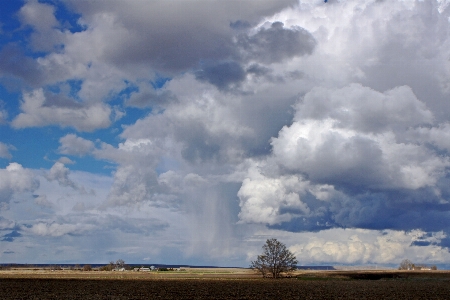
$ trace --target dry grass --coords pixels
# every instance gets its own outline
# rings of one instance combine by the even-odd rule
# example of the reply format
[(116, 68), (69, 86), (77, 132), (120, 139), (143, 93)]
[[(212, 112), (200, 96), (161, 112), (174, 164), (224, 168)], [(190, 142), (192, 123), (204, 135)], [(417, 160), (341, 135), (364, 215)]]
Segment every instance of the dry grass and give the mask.
[[(127, 271), (123, 272), (111, 271), (90, 271), (68, 270), (56, 270), (54, 271), (42, 269), (22, 269), (0, 270), (0, 278), (62, 279), (113, 279), (136, 280), (179, 279), (257, 279), (262, 277), (250, 269), (236, 268), (188, 268), (183, 271), (163, 271), (141, 272)], [(424, 279), (431, 279), (450, 280), (450, 271), (443, 270), (433, 271), (409, 271), (387, 270), (333, 271), (300, 270), (292, 273), (292, 277), (304, 280), (356, 280), (360, 279), (365, 280)]]
[(40, 269), (23, 269), (1, 270), (0, 273), (0, 278), (21, 278), (44, 279), (108, 279), (141, 280), (166, 279), (200, 279), (204, 278), (215, 279), (234, 279), (245, 278), (249, 279), (256, 278), (260, 278), (260, 276), (256, 274), (251, 270), (238, 268), (189, 268), (184, 271), (161, 271), (143, 272), (127, 271), (123, 272), (113, 271), (91, 271), (67, 270), (55, 270), (55, 271)]

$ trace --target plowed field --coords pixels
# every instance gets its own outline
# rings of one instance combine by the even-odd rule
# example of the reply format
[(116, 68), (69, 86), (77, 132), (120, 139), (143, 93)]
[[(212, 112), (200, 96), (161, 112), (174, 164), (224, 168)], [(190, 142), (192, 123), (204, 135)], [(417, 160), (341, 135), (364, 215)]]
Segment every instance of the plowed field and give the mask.
[(324, 280), (300, 280), (295, 278), (278, 280), (264, 279), (183, 279), (144, 280), (78, 279), (49, 279), (27, 278), (0, 278), (0, 299), (450, 299), (450, 282), (446, 279), (407, 279), (385, 280), (340, 280), (336, 279)]

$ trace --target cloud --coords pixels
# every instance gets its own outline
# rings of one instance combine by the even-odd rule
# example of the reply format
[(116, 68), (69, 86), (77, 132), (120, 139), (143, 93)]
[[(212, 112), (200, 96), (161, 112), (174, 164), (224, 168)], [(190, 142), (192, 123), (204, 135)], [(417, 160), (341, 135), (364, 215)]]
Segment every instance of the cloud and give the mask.
[(74, 134), (67, 134), (66, 136), (62, 137), (59, 141), (61, 145), (58, 149), (58, 152), (62, 154), (71, 155), (83, 156), (90, 153), (94, 150), (95, 146), (93, 142), (79, 137)]
[(397, 264), (403, 259), (409, 257), (414, 257), (416, 262), (438, 263), (446, 260), (449, 254), (447, 249), (436, 245), (430, 241), (438, 242), (446, 236), (441, 232), (430, 233), (430, 237), (424, 239), (431, 242), (426, 246), (415, 246), (413, 242), (421, 240), (428, 234), (419, 230), (408, 231), (410, 232), (389, 230), (383, 231), (374, 231), (358, 229), (333, 229), (326, 231), (322, 231), (316, 234), (307, 238), (305, 242), (300, 243), (296, 243), (289, 248), (304, 265), (312, 264), (323, 261), (340, 264)]
[[(191, 1), (187, 3), (168, 3), (164, 1), (158, 1), (142, 8), (140, 1), (130, 1), (125, 5), (119, 1), (114, 1), (106, 6), (101, 3), (80, 3), (72, 0), (69, 5), (82, 14), (84, 22), (90, 26), (90, 31), (83, 34), (102, 41), (101, 54), (102, 58), (113, 63), (126, 64), (146, 63), (151, 65), (156, 69), (167, 71), (184, 70), (194, 66), (202, 59), (220, 59), (227, 58), (233, 50), (231, 37), (233, 32), (229, 26), (229, 22), (234, 19), (237, 12), (241, 17), (241, 19), (251, 23), (259, 21), (264, 15), (269, 15), (282, 8), (295, 3), (294, 1), (282, 1), (264, 0), (256, 4), (250, 1), (243, 2), (238, 6), (221, 3), (211, 3), (203, 1)], [(144, 28), (160, 28), (160, 30), (149, 32)], [(132, 14), (134, 18), (125, 18)], [(120, 39), (114, 38), (121, 35)]]
[(7, 122), (8, 116), (8, 112), (5, 108), (5, 104), (4, 102), (0, 100), (0, 125), (6, 124)]
[(19, 13), (19, 17), (24, 24), (30, 25), (34, 27), (38, 30), (48, 30), (58, 26), (58, 22), (54, 15), (55, 7), (51, 5), (46, 4), (35, 1), (30, 1), (20, 8)]
[(282, 22), (277, 21), (262, 27), (258, 29), (256, 33), (248, 35), (243, 35), (239, 36), (237, 45), (245, 51), (244, 57), (248, 60), (257, 61), (268, 64), (281, 62), (293, 57), (311, 54), (316, 46), (316, 42), (313, 36), (308, 31), (301, 27), (285, 28)]
[(38, 206), (50, 208), (53, 207), (53, 203), (51, 202), (47, 199), (46, 195), (34, 195), (35, 199), (35, 201), (34, 201)]
[(45, 174), (46, 179), (50, 181), (57, 181), (60, 186), (67, 187), (71, 187), (72, 189), (80, 191), (82, 193), (86, 193), (86, 191), (84, 187), (80, 186), (70, 179), (69, 176), (70, 171), (64, 164), (60, 162), (56, 162), (51, 168), (48, 173)]
[(304, 99), (296, 108), (297, 112), (292, 125), (281, 130), (278, 137), (272, 140), (274, 154), (282, 165), (288, 169), (307, 173), (309, 178), (318, 182), (359, 186), (370, 188), (408, 188), (415, 189), (427, 186), (434, 186), (445, 171), (445, 166), (449, 163), (447, 159), (435, 154), (425, 146), (417, 143), (407, 143), (403, 141), (409, 127), (430, 124), (433, 115), (411, 92), (409, 88), (397, 88), (382, 94), (358, 85), (354, 85), (347, 88), (326, 92), (314, 90), (307, 94)]
[(12, 230), (16, 228), (17, 224), (13, 221), (7, 219), (3, 217), (0, 217), (0, 230)]
[(72, 164), (76, 163), (70, 159), (66, 157), (61, 157), (58, 159), (58, 163), (59, 162), (65, 165)]
[(220, 89), (227, 89), (233, 86), (237, 85), (245, 79), (246, 75), (244, 70), (240, 64), (236, 62), (232, 61), (225, 62), (213, 63), (205, 63), (200, 70), (196, 72), (196, 79), (208, 82), (216, 86)]
[(39, 182), (31, 171), (22, 167), (19, 163), (11, 163), (4, 169), (0, 169), (0, 202), (4, 202), (8, 203), (11, 199), (13, 195), (17, 193), (32, 192), (39, 187)]
[[(248, 33), (238, 35), (236, 44), (237, 52), (235, 56), (236, 61), (231, 60), (213, 61), (207, 61), (201, 64), (199, 69), (195, 73), (196, 79), (202, 81), (208, 82), (221, 90), (231, 90), (239, 88), (247, 77), (247, 72), (258, 76), (261, 72), (266, 73), (271, 70), (264, 67), (260, 67), (254, 62), (266, 64), (278, 63), (291, 58), (311, 54), (316, 44), (314, 37), (309, 32), (302, 28), (296, 27), (289, 29), (283, 28), (284, 24), (280, 22), (274, 22), (267, 28), (262, 26), (256, 30), (256, 33)], [(245, 63), (251, 63), (251, 66), (245, 71)]]
[(31, 58), (25, 55), (18, 45), (10, 44), (3, 47), (0, 52), (0, 73), (3, 78), (10, 78), (21, 79), (33, 85), (36, 85), (42, 82), (42, 78), (45, 77), (45, 73), (40, 68), (37, 62)]
[[(156, 183), (156, 175), (154, 171), (150, 171), (143, 168), (137, 168), (133, 166), (125, 166), (118, 168), (114, 175), (114, 183), (111, 189), (107, 202), (108, 205), (130, 205), (132, 206), (143, 202), (152, 200), (158, 202), (159, 198), (158, 195), (154, 195), (154, 190), (147, 187), (152, 186)], [(165, 205), (165, 202), (171, 198), (166, 199), (162, 197), (160, 205)]]
[(14, 146), (5, 144), (0, 142), (0, 158), (12, 159), (12, 156), (9, 151), (11, 150), (15, 150), (16, 148)]
[(23, 231), (36, 235), (41, 236), (45, 236), (58, 237), (69, 234), (72, 235), (78, 235), (91, 230), (93, 226), (86, 224), (64, 224), (54, 223), (38, 222), (29, 228), (25, 227)]
[(53, 50), (53, 47), (60, 43), (63, 36), (63, 32), (53, 29), (60, 27), (60, 25), (55, 16), (55, 7), (52, 5), (41, 3), (37, 1), (28, 1), (25, 5), (21, 7), (18, 13), (18, 16), (22, 24), (27, 26), (31, 26), (34, 32), (31, 36), (31, 42), (35, 50), (46, 51)]
[(15, 230), (10, 233), (3, 235), (3, 237), (2, 241), (11, 242), (12, 242), (17, 238), (23, 236), (17, 231)]
[(72, 210), (76, 212), (82, 212), (86, 210), (86, 206), (85, 206), (84, 202), (78, 202), (73, 206)]
[(62, 237), (63, 236), (87, 236), (114, 231), (118, 232), (148, 235), (168, 228), (168, 223), (155, 218), (124, 218), (120, 216), (108, 214), (100, 215), (85, 212), (81, 214), (73, 213), (55, 218), (46, 220), (39, 220), (30, 226), (22, 226), (21, 230), (25, 233), (37, 236)]
[(73, 127), (79, 131), (92, 131), (96, 129), (109, 127), (111, 123), (110, 118), (112, 112), (111, 108), (103, 104), (94, 104), (89, 106), (75, 107), (60, 107), (53, 105), (49, 106), (46, 102), (46, 98), (43, 89), (38, 89), (28, 93), (24, 93), (21, 105), (22, 112), (12, 121), (12, 126), (16, 128), (39, 127), (51, 125), (58, 125), (62, 127)]
[(156, 90), (151, 84), (140, 83), (138, 87), (138, 91), (130, 93), (130, 96), (126, 99), (125, 104), (127, 106), (142, 108), (152, 107), (153, 109), (158, 108), (160, 109), (166, 107), (170, 103), (177, 100), (175, 96), (171, 92), (164, 89), (160, 90), (160, 89)]
[(238, 194), (240, 201), (241, 210), (238, 217), (245, 222), (254, 223), (263, 223), (271, 225), (278, 223), (286, 222), (290, 221), (293, 217), (308, 216), (310, 211), (307, 205), (301, 201), (300, 194), (304, 194), (306, 189), (307, 183), (294, 176), (273, 178), (266, 178), (260, 175), (259, 178), (250, 179), (248, 178), (244, 180)]
[[(322, 229), (328, 227), (355, 227), (384, 229), (419, 228), (426, 230), (435, 230), (439, 228), (439, 224), (425, 219), (447, 218), (447, 189), (444, 185), (449, 159), (428, 144), (430, 138), (425, 135), (431, 128), (437, 131), (444, 126), (435, 124), (435, 118), (429, 109), (406, 87), (400, 87), (381, 93), (357, 84), (353, 84), (346, 87), (335, 89), (316, 88), (307, 93), (295, 106), (296, 112), (291, 125), (283, 127), (276, 138), (272, 139), (273, 154), (264, 160), (251, 162), (239, 193), (241, 210), (239, 216), (242, 222), (264, 223), (274, 228), (294, 231)], [(426, 205), (427, 217), (419, 219), (415, 217)], [(416, 205), (401, 208), (405, 201)], [(298, 186), (292, 189), (292, 182), (296, 182)], [(308, 210), (299, 210), (299, 204)]]

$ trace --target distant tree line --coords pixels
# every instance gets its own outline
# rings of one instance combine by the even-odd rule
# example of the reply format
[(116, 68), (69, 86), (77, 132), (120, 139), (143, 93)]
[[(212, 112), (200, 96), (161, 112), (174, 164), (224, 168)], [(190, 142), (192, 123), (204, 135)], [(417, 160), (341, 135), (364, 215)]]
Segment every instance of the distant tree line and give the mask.
[(405, 259), (403, 260), (402, 260), (399, 266), (399, 270), (424, 270), (428, 269), (433, 270), (437, 270), (437, 266), (435, 265), (430, 266), (423, 264), (415, 264), (411, 261), (409, 259)]
[(124, 269), (128, 269), (131, 268), (127, 265), (126, 265), (124, 260), (120, 259), (119, 258), (116, 262), (112, 261), (109, 262), (109, 264), (99, 268), (100, 271), (111, 271), (124, 268)]

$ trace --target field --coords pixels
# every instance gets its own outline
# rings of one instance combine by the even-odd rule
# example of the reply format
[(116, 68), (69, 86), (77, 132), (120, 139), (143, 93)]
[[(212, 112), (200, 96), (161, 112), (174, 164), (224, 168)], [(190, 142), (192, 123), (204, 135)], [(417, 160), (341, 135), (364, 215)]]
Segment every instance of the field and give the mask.
[(3, 299), (448, 299), (450, 294), (450, 272), (441, 271), (427, 272), (407, 272), (387, 271), (377, 272), (321, 271), (317, 272), (309, 271), (298, 272), (294, 277), (276, 280), (259, 278), (247, 270), (239, 269), (226, 269), (222, 270), (194, 270), (176, 274), (172, 272), (162, 274), (131, 272), (113, 272), (41, 271), (37, 270), (17, 271), (0, 271), (0, 288)]

